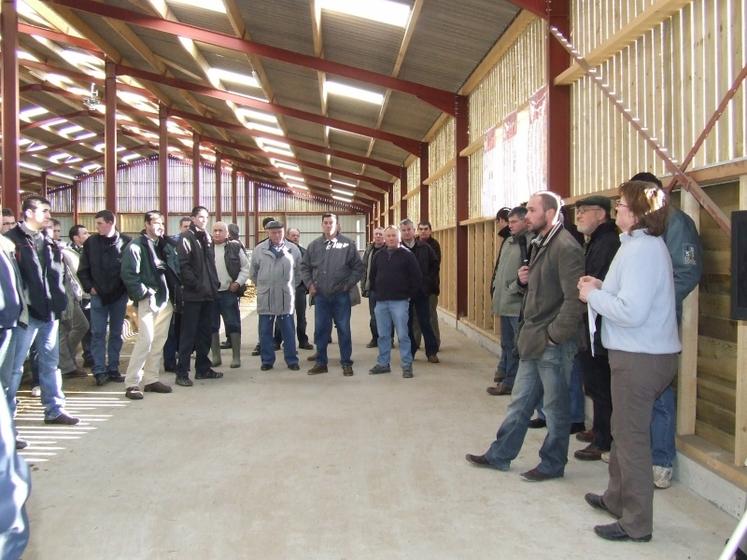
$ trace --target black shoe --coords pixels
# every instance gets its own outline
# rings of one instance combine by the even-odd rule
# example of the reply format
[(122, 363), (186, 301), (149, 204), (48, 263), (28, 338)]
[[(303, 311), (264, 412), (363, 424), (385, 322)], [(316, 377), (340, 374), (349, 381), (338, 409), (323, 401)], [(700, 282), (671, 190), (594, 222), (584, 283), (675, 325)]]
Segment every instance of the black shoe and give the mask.
[(530, 482), (542, 482), (548, 480), (559, 478), (562, 478), (563, 474), (557, 475), (550, 475), (543, 473), (536, 468), (529, 471), (525, 472), (520, 475), (523, 480)]
[(121, 383), (125, 381), (125, 376), (121, 374), (117, 371), (109, 371), (111, 372), (107, 372), (108, 380), (112, 382)]
[(164, 394), (172, 392), (172, 387), (165, 384), (159, 381), (144, 385), (144, 392), (151, 392), (160, 393)]
[(63, 412), (57, 416), (53, 418), (46, 418), (45, 416), (44, 423), (47, 424), (70, 425), (75, 425), (79, 423), (79, 418), (73, 417)]
[(231, 342), (230, 339), (226, 339), (223, 343), (220, 344), (220, 349), (228, 349), (232, 348)]
[(480, 455), (466, 454), (465, 458), (467, 462), (475, 466), (482, 467), (493, 468), (491, 464), (487, 460), (484, 455)]
[(92, 358), (85, 358), (83, 362), (83, 367), (91, 368), (94, 366), (94, 362)]
[(374, 339), (373, 339), (367, 343), (366, 348), (373, 348), (377, 347), (377, 341)]
[(315, 347), (311, 344), (307, 342), (306, 343), (300, 344), (299, 345), (299, 349), (309, 350), (313, 350), (314, 348)]
[(15, 442), (15, 449), (17, 450), (21, 450), (25, 449), (29, 445), (27, 440), (24, 439), (19, 437), (16, 437)]
[(78, 368), (76, 368), (73, 370), (62, 374), (62, 377), (67, 379), (72, 378), (78, 378), (87, 377), (88, 373), (85, 371)]
[(177, 376), (175, 382), (177, 385), (185, 387), (192, 387), (193, 383), (191, 379), (187, 376)]
[(292, 364), (288, 365), (289, 370), (293, 371), (297, 371), (301, 369), (300, 368), (299, 364), (295, 363), (296, 364)]
[(196, 373), (195, 376), (196, 379), (218, 379), (223, 377), (223, 373), (210, 368), (206, 371), (201, 373)]
[(252, 351), (251, 355), (254, 356), (259, 356), (261, 351), (256, 349)]
[(615, 517), (618, 517), (611, 512), (606, 505), (603, 500), (603, 496), (601, 495), (591, 493), (587, 493), (584, 497), (585, 501), (593, 508), (605, 511), (605, 512), (609, 513)]
[(314, 366), (307, 371), (308, 375), (314, 375), (318, 374), (327, 373), (328, 369), (326, 364), (315, 364)]
[(350, 365), (346, 365), (342, 367), (344, 377), (345, 376), (352, 376), (354, 375), (354, 371), (352, 366)]
[(534, 429), (545, 428), (546, 426), (546, 421), (540, 418), (535, 418), (531, 420), (530, 419), (528, 426), (530, 429)]
[(273, 346), (275, 351), (279, 351), (281, 348), (281, 344), (279, 343), (274, 343), (274, 345)]
[(624, 529), (620, 526), (619, 522), (606, 525), (598, 525), (594, 527), (594, 531), (598, 536), (607, 540), (618, 541), (650, 542), (652, 534), (645, 535), (641, 537), (632, 537), (626, 533)]
[(267, 371), (273, 369), (273, 365), (271, 364), (262, 364), (260, 368), (262, 372), (263, 371)]
[(378, 374), (390, 373), (391, 369), (389, 365), (381, 365), (377, 363), (377, 364), (372, 367), (369, 371), (369, 374), (375, 375)]
[(177, 366), (174, 363), (173, 365), (169, 364), (170, 365), (164, 365), (164, 371), (170, 373), (176, 373)]
[(95, 377), (95, 381), (97, 386), (102, 386), (109, 382), (109, 379), (108, 374), (104, 373), (102, 374), (96, 374)]
[(583, 422), (578, 422), (576, 423), (572, 423), (570, 429), (570, 433), (571, 435), (583, 432), (585, 431), (585, 426)]

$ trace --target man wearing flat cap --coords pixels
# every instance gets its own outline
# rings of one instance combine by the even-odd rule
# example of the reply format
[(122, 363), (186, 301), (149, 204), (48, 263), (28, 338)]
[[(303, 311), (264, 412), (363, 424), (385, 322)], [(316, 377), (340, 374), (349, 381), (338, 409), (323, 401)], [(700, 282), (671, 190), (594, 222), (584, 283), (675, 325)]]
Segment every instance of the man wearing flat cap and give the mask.
[[(601, 316), (597, 317), (597, 324), (593, 342), (589, 340), (588, 315), (584, 313), (585, 334), (576, 358), (583, 372), (585, 392), (593, 400), (593, 421), (592, 434), (586, 434), (587, 447), (576, 451), (573, 455), (580, 460), (600, 460), (602, 452), (609, 451), (611, 444), (611, 428), (610, 424), (612, 408), (609, 363), (607, 353), (601, 342)], [(588, 240), (585, 246), (585, 274), (604, 280), (610, 265), (620, 245), (619, 237), (615, 224), (610, 218), (611, 201), (607, 197), (595, 195), (576, 201), (576, 223), (578, 230), (586, 236)], [(583, 434), (578, 434), (576, 438), (583, 438)]]
[(298, 356), (295, 341), (295, 330), (294, 317), (296, 288), (299, 281), (299, 267), (302, 257), (296, 244), (286, 242), (284, 226), (281, 222), (274, 220), (264, 225), (269, 238), (257, 245), (252, 255), (250, 277), (256, 286), (257, 294), (257, 311), (259, 318), (259, 328), (261, 368), (264, 372), (272, 368), (275, 361), (275, 353), (273, 337), (273, 326), (275, 322), (279, 326), (283, 342), (284, 357), (288, 368), (294, 371), (299, 370)]

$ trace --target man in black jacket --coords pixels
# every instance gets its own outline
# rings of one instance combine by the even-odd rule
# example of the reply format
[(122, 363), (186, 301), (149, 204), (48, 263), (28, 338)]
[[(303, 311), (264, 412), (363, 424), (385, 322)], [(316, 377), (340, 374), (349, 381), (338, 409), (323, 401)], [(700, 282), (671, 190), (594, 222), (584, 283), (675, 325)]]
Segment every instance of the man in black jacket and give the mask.
[[(95, 224), (98, 233), (89, 237), (84, 244), (78, 270), (78, 276), (84, 291), (91, 295), (90, 323), (91, 337), (91, 350), (94, 362), (93, 371), (97, 385), (101, 386), (109, 381), (124, 382), (124, 377), (119, 371), (120, 354), (122, 345), (122, 331), (128, 298), (125, 286), (120, 278), (122, 254), (124, 248), (131, 240), (128, 236), (120, 234), (116, 229), (116, 217), (110, 210), (102, 210), (95, 215)], [(109, 326), (109, 336), (107, 345), (107, 322)]]
[(369, 313), (370, 317), (369, 326), (372, 336), (371, 340), (366, 347), (371, 348), (377, 347), (379, 334), (378, 332), (375, 313), (376, 299), (376, 294), (371, 288), (370, 275), (372, 268), (373, 257), (381, 250), (385, 247), (384, 231), (384, 227), (376, 227), (373, 231), (373, 240), (367, 247), (364, 253), (362, 260), (364, 268), (363, 275), (360, 283), (361, 295), (369, 299)]
[[(437, 282), (431, 286), (431, 292), (429, 295), (429, 309), (431, 324), (437, 343), (438, 348), (440, 349), (441, 341), (438, 314), (438, 298), (440, 294), (440, 278), (436, 277)], [(432, 227), (430, 221), (422, 221), (418, 223), (418, 239), (426, 243), (433, 249), (439, 263), (439, 274), (442, 255), (440, 244), (433, 236)], [(419, 347), (422, 333), (419, 326), (419, 322), (416, 321), (413, 329), (417, 344)]]
[[(585, 335), (576, 358), (582, 370), (585, 392), (593, 400), (593, 417), (592, 438), (588, 446), (573, 453), (576, 458), (582, 460), (600, 460), (602, 452), (611, 450), (611, 419), (612, 407), (609, 363), (607, 353), (601, 342), (601, 316), (597, 317), (596, 330), (593, 343), (594, 349), (593, 354), (588, 334), (588, 315), (584, 312)], [(603, 196), (591, 196), (576, 202), (576, 222), (578, 231), (589, 237), (585, 247), (585, 274), (604, 280), (614, 257), (620, 245), (619, 237), (615, 224), (610, 218), (610, 199)], [(588, 436), (577, 435), (577, 439), (589, 440)]]
[(46, 226), (50, 217), (50, 202), (42, 197), (32, 196), (25, 199), (22, 206), (23, 220), (5, 235), (15, 244), (15, 254), (25, 295), (28, 299), (28, 321), (26, 327), (19, 330), (15, 348), (13, 368), (6, 392), (9, 409), (13, 414), (16, 407), (16, 394), (21, 382), (24, 361), (33, 343), (37, 352), (42, 404), (44, 408), (44, 422), (50, 424), (76, 425), (80, 419), (70, 416), (64, 409), (65, 398), (61, 386), (61, 377), (58, 373), (59, 347), (58, 330), (60, 317), (68, 304), (63, 283), (64, 267), (61, 248), (47, 235)]
[(195, 350), (195, 379), (212, 379), (221, 378), (223, 374), (212, 369), (209, 355), (214, 300), (217, 296), (219, 282), (215, 264), (213, 241), (206, 229), (209, 215), (208, 210), (203, 206), (197, 206), (191, 211), (192, 224), (182, 235), (181, 243), (177, 244), (182, 285), (182, 298), (183, 302), (176, 383), (186, 387), (194, 385), (189, 376), (191, 352)]
[(400, 356), (403, 378), (413, 378), (411, 344), (408, 332), (409, 300), (420, 292), (422, 284), (422, 275), (417, 261), (412, 253), (400, 245), (400, 232), (395, 226), (389, 226), (384, 230), (385, 248), (377, 252), (371, 262), (369, 289), (376, 293), (376, 302), (375, 311), (379, 334), (378, 343), (379, 352), (376, 365), (368, 372), (372, 374), (390, 373), (391, 342), (393, 335), (392, 326), (396, 329), (400, 345)]
[(408, 331), (411, 339), (413, 358), (418, 349), (417, 342), (413, 335), (413, 320), (416, 313), (425, 342), (426, 354), (429, 363), (439, 363), (438, 354), (438, 345), (435, 334), (431, 326), (429, 306), (429, 295), (438, 289), (440, 264), (434, 251), (428, 244), (415, 238), (415, 230), (413, 222), (408, 219), (400, 221), (400, 228), (402, 245), (413, 253), (419, 265), (422, 275), (422, 283), (416, 295), (410, 299)]

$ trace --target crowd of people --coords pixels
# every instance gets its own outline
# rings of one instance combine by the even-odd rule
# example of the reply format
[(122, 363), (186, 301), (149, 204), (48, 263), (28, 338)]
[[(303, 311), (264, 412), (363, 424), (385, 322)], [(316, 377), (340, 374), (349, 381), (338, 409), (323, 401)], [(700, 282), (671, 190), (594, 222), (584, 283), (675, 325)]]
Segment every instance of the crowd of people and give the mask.
[[(466, 460), (473, 465), (506, 471), (521, 450), (528, 428), (548, 428), (539, 453), (540, 463), (520, 476), (526, 481), (539, 482), (564, 477), (571, 434), (589, 445), (573, 453), (576, 459), (586, 461), (606, 460), (609, 464), (609, 484), (604, 494), (587, 493), (585, 499), (590, 506), (607, 512), (618, 521), (593, 528), (596, 534), (608, 540), (649, 541), (653, 531), (653, 489), (670, 487), (675, 453), (675, 410), (672, 386), (681, 349), (678, 328), (684, 298), (697, 286), (702, 270), (701, 246), (694, 222), (669, 202), (660, 180), (650, 173), (639, 173), (619, 187), (614, 222), (611, 217), (612, 199), (596, 195), (576, 200), (576, 226), (565, 221), (560, 197), (549, 191), (534, 194), (525, 205), (502, 209), (497, 216), (501, 244), (491, 284), (493, 312), (501, 318), (501, 356), (489, 395), (512, 395), (507, 413), (493, 442), (483, 454), (466, 454)], [(583, 391), (593, 402), (593, 425), (589, 431), (584, 427)]]
[[(133, 239), (117, 231), (117, 216), (106, 209), (95, 214), (95, 235), (79, 224), (70, 228), (68, 245), (60, 241), (60, 224), (50, 216), (50, 202), (34, 195), (23, 201), (20, 220), (4, 210), (0, 252), (0, 280), (3, 302), (0, 308), (0, 363), (8, 413), (13, 416), (26, 360), (30, 365), (34, 395), (42, 399), (45, 424), (76, 425), (80, 420), (66, 411), (62, 380), (92, 374), (97, 386), (122, 382), (127, 399), (143, 399), (145, 393), (172, 393), (172, 387), (160, 380), (162, 370), (176, 373), (176, 385), (191, 387), (191, 355), (196, 379), (221, 379), (222, 349), (231, 348), (231, 368), (241, 367), (241, 325), (239, 301), (250, 279), (256, 290), (259, 341), (254, 353), (263, 372), (274, 368), (278, 349), (290, 371), (300, 370), (298, 348), (314, 350), (309, 376), (328, 372), (328, 346), (335, 327), (343, 376), (353, 376), (351, 307), (368, 298), (371, 339), (366, 346), (379, 349), (371, 374), (389, 374), (396, 332), (402, 377), (413, 378), (413, 360), (423, 342), (428, 363), (439, 363), (440, 336), (437, 313), (441, 252), (430, 223), (402, 220), (399, 226), (377, 227), (361, 258), (354, 241), (342, 234), (335, 213), (322, 215), (321, 235), (302, 248), (299, 231), (269, 217), (262, 223), (267, 236), (248, 256), (235, 226), (218, 221), (208, 228), (209, 210), (201, 205), (180, 221), (180, 232), (166, 236), (164, 216), (157, 211), (145, 212), (142, 232)], [(618, 521), (594, 529), (604, 539), (647, 541), (652, 535), (654, 487), (665, 488), (670, 484), (674, 454), (674, 401), (672, 389), (680, 346), (678, 330), (683, 298), (698, 284), (702, 266), (700, 240), (691, 219), (667, 203), (667, 196), (656, 176), (643, 172), (620, 186), (614, 222), (610, 197), (590, 196), (576, 201), (576, 227), (565, 220), (561, 198), (548, 190), (534, 194), (525, 205), (502, 209), (497, 216), (501, 243), (490, 286), (493, 312), (500, 319), (501, 355), (488, 394), (512, 396), (506, 416), (486, 453), (465, 456), (472, 465), (506, 471), (519, 453), (529, 428), (547, 427), (538, 466), (520, 475), (526, 481), (539, 482), (564, 476), (571, 433), (589, 445), (573, 454), (580, 460), (608, 460), (610, 477), (606, 492), (584, 496), (590, 506), (610, 513)], [(138, 334), (124, 375), (119, 371), (123, 323), (129, 300), (137, 310)], [(585, 430), (583, 391), (593, 401), (593, 426)], [(314, 346), (306, 333), (306, 304), (314, 306)], [(16, 450), (29, 445), (15, 433)], [(225, 344), (219, 339), (221, 321), (225, 328)], [(84, 364), (77, 365), (80, 346)]]

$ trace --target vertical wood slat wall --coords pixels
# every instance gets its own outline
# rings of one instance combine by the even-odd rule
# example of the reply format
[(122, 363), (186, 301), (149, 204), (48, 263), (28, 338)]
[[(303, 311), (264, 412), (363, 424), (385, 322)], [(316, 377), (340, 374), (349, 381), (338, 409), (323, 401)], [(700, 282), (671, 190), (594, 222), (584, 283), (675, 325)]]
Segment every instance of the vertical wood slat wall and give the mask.
[[(407, 168), (407, 181), (408, 193), (420, 185), (420, 159), (416, 157)], [(407, 202), (407, 215), (417, 224), (420, 219), (420, 193), (418, 189), (418, 192), (410, 197)]]
[[(599, 67), (600, 74), (632, 112), (675, 160), (682, 161), (746, 61), (747, 0), (694, 0), (620, 51)], [(614, 187), (638, 171), (647, 170), (659, 175), (669, 175), (663, 163), (632, 129), (589, 78), (585, 77), (572, 85), (572, 193), (576, 196)], [(623, 10), (617, 0), (599, 0), (594, 3), (575, 1), (572, 7), (572, 41), (583, 55), (617, 31), (651, 4), (653, 0), (626, 3)], [(689, 168), (700, 168), (747, 156), (747, 94), (742, 86), (695, 157)]]
[[(598, 67), (601, 76), (676, 162), (683, 160), (747, 59), (747, 0), (694, 0), (627, 45)], [(729, 236), (719, 229), (706, 212), (698, 210), (704, 254), (704, 273), (698, 296), (696, 394), (685, 394), (695, 408), (694, 433), (711, 443), (734, 454), (734, 463), (742, 465), (746, 451), (735, 448), (736, 426), (745, 422), (737, 416), (736, 395), (747, 379), (737, 366), (740, 328), (729, 318), (729, 298), (731, 281)], [(578, 196), (611, 189), (638, 171), (648, 170), (660, 176), (668, 174), (662, 161), (649, 149), (589, 78), (580, 78), (572, 86), (572, 196)], [(655, 4), (654, 0), (621, 3), (616, 0), (577, 1), (572, 2), (572, 43), (584, 55), (603, 43), (636, 17)], [(721, 164), (747, 157), (747, 89), (744, 82), (692, 161), (688, 169), (716, 168)], [(706, 185), (706, 192), (726, 214), (740, 208), (738, 183), (715, 179), (716, 184)]]

